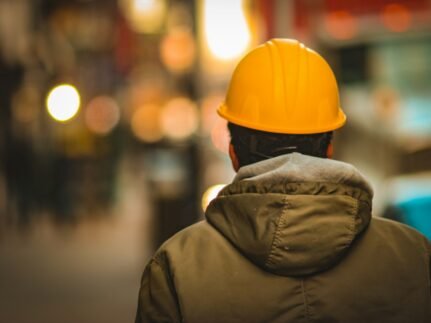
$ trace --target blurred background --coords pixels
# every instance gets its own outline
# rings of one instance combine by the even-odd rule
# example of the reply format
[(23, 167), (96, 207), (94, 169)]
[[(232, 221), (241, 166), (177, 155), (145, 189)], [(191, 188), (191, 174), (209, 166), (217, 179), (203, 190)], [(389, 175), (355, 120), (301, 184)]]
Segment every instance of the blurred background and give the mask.
[(234, 66), (249, 49), (273, 37), (295, 37), (320, 52), (331, 64), (338, 79), (342, 106), (348, 117), (348, 124), (335, 136), (335, 158), (352, 163), (369, 178), (375, 190), (374, 215), (389, 217), (415, 227), (431, 238), (431, 103), (431, 0), (55, 0), (0, 0), (0, 323), (132, 322), (135, 316), (137, 297), (142, 270), (155, 248), (177, 231), (201, 219), (206, 205), (234, 176), (227, 153), (228, 137), (225, 123), (214, 113), (221, 102)]

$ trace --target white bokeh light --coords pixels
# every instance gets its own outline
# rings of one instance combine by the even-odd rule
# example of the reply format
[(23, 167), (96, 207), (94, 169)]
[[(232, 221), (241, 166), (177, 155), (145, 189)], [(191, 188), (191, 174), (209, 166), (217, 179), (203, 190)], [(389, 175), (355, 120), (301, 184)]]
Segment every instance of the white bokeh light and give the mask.
[(69, 120), (74, 117), (77, 113), (79, 109), (80, 105), (80, 97), (79, 93), (75, 87), (71, 85), (67, 84), (63, 84), (53, 88), (48, 95), (46, 101), (47, 109), (51, 117), (57, 121), (64, 122)]
[(214, 56), (222, 60), (229, 60), (239, 57), (248, 47), (251, 40), (251, 35), (245, 14), (243, 8), (243, 0), (231, 0), (227, 1), (213, 0), (205, 0), (204, 5), (204, 15), (205, 33), (209, 49)]

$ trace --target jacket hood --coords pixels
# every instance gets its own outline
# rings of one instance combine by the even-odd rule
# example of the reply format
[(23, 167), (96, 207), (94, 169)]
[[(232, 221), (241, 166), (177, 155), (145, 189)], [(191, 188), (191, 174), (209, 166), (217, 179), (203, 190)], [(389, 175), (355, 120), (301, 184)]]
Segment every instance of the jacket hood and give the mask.
[(222, 234), (247, 258), (261, 268), (275, 274), (287, 276), (309, 275), (329, 268), (335, 265), (350, 248), (354, 240), (367, 226), (371, 217), (371, 202), (373, 193), (371, 187), (361, 174), (352, 166), (342, 162), (292, 153), (263, 161), (241, 168), (232, 183), (224, 188), (210, 204), (206, 212), (207, 220)]

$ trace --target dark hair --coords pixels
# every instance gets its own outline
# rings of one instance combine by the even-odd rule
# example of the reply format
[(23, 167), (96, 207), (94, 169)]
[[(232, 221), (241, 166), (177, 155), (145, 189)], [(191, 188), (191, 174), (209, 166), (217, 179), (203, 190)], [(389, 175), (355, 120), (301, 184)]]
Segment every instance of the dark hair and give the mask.
[(296, 135), (298, 134), (283, 134), (260, 131), (240, 126), (229, 122), (228, 127), (231, 137), (231, 143), (235, 150), (239, 163), (241, 167), (250, 164), (266, 159), (294, 152), (298, 152), (307, 155), (325, 158), (327, 157), (327, 149), (332, 139), (333, 131), (329, 132), (314, 134)]

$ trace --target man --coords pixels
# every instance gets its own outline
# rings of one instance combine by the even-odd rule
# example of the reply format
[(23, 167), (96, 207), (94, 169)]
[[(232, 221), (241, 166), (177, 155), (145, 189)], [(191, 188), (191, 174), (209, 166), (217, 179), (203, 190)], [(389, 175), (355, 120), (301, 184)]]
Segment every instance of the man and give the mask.
[(233, 75), (225, 102), (219, 109), (219, 114), (228, 120), (231, 136), (230, 155), (237, 174), (233, 182), (222, 190), (206, 211), (206, 220), (196, 224), (175, 235), (160, 248), (144, 270), (136, 322), (186, 322), (190, 323), (253, 322), (335, 322), (358, 323), (372, 322), (431, 323), (430, 244), (422, 235), (406, 226), (378, 218), (371, 218), (372, 189), (367, 181), (353, 166), (330, 159), (332, 131), (341, 127), (347, 119), (338, 104), (338, 90), (333, 73), (322, 57), (295, 40), (274, 39), (251, 51), (238, 65)]

